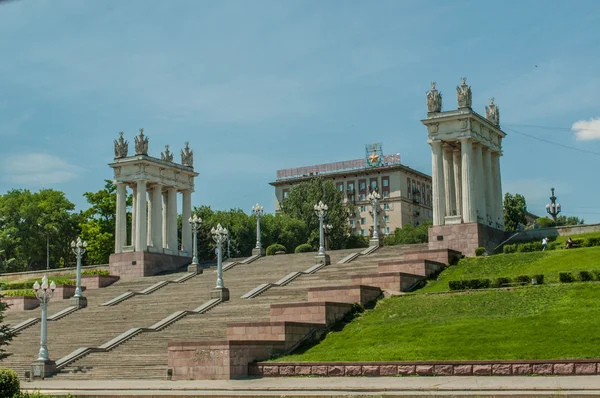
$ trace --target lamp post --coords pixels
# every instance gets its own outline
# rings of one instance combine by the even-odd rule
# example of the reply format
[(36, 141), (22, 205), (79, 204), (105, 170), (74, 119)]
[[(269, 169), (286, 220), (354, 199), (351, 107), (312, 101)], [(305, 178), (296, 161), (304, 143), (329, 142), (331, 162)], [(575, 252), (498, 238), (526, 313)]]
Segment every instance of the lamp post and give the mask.
[(324, 245), (324, 218), (327, 216), (328, 206), (321, 201), (319, 203), (314, 205), (314, 210), (319, 219), (319, 232), (320, 244), (318, 253), (316, 257), (317, 261), (318, 261), (326, 265), (330, 264), (330, 259), (326, 252)]
[(333, 225), (329, 224), (325, 224), (324, 227), (324, 232), (326, 236), (325, 239), (325, 250), (327, 251), (329, 250), (328, 245), (329, 247), (329, 239), (331, 232), (333, 228)]
[(188, 221), (191, 226), (193, 237), (192, 245), (193, 255), (192, 263), (188, 267), (188, 271), (197, 274), (202, 274), (203, 271), (199, 264), (198, 260), (197, 237), (198, 230), (202, 222), (201, 218), (194, 214), (192, 218), (191, 216)]
[(228, 230), (222, 227), (220, 223), (219, 223), (216, 228), (212, 227), (211, 231), (214, 240), (217, 244), (218, 253), (217, 254), (217, 281), (216, 286), (211, 292), (211, 298), (219, 298), (223, 301), (229, 300), (229, 290), (224, 287), (222, 265), (222, 246), (224, 242), (228, 239)]
[(373, 192), (367, 195), (367, 200), (371, 203), (373, 215), (373, 234), (370, 243), (371, 246), (380, 246), (380, 243), (378, 227), (378, 202), (381, 197), (377, 191), (373, 191)]
[(77, 258), (76, 283), (76, 287), (75, 294), (70, 300), (72, 305), (76, 306), (79, 308), (83, 308), (87, 306), (87, 299), (83, 296), (81, 286), (81, 260), (82, 256), (86, 251), (87, 246), (87, 242), (82, 240), (79, 236), (76, 240), (71, 242), (71, 247), (73, 252)]
[(256, 217), (256, 223), (257, 221), (256, 230), (257, 238), (256, 243), (256, 247), (252, 250), (252, 254), (262, 256), (265, 254), (261, 244), (260, 221), (261, 216), (264, 214), (264, 207), (256, 203), (252, 208), (252, 212)]
[(53, 280), (49, 285), (47, 276), (43, 276), (41, 285), (37, 280), (33, 285), (33, 288), (36, 296), (40, 302), (41, 308), (41, 332), (39, 356), (33, 364), (33, 377), (43, 378), (47, 375), (52, 374), (56, 368), (54, 362), (49, 359), (49, 355), (47, 347), (47, 307), (49, 300), (53, 297), (56, 286)]
[(545, 206), (548, 214), (552, 217), (552, 219), (556, 222), (558, 214), (561, 212), (561, 205), (556, 203), (557, 198), (554, 193), (555, 189), (556, 188), (551, 188), (551, 198), (550, 196), (551, 203)]

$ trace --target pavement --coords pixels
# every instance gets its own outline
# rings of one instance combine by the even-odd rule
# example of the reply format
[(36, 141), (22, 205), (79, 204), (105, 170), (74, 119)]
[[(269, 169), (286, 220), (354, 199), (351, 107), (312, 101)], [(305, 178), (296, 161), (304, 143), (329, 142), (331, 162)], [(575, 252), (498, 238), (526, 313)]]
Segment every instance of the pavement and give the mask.
[(340, 397), (359, 396), (363, 397), (449, 396), (555, 396), (559, 395), (578, 396), (600, 396), (600, 376), (497, 376), (493, 377), (473, 376), (445, 377), (346, 377), (334, 378), (300, 377), (288, 378), (284, 377), (236, 380), (193, 380), (179, 381), (157, 380), (44, 380), (21, 383), (22, 389), (30, 391), (38, 389), (43, 393), (59, 396), (69, 393), (77, 397), (118, 397), (125, 396), (148, 397), (201, 396), (230, 397), (248, 396), (257, 397)]

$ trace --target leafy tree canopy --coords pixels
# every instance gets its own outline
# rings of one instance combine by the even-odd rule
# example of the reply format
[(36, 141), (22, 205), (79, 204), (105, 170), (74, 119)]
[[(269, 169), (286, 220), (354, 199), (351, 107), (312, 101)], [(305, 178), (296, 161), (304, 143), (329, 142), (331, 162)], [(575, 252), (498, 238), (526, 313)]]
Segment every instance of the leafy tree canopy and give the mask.
[(504, 218), (505, 230), (510, 231), (516, 231), (519, 225), (523, 227), (527, 224), (526, 219), (527, 208), (526, 201), (523, 195), (516, 193), (518, 194), (513, 195), (507, 192), (504, 198)]

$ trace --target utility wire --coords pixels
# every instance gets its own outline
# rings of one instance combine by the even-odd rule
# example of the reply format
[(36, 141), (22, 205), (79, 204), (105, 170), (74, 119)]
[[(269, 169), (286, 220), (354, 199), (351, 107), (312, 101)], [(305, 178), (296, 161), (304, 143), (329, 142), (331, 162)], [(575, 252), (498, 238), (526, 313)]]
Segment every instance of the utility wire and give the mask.
[[(566, 130), (575, 132), (576, 131), (571, 128), (573, 127), (568, 127), (546, 126), (537, 125), (519, 124), (514, 124), (508, 123), (510, 124), (503, 123), (503, 126), (518, 126), (523, 127), (540, 128), (550, 130)], [(600, 130), (596, 129), (592, 129), (586, 128), (585, 129), (581, 129), (583, 130), (600, 132)]]
[(585, 153), (593, 154), (594, 155), (600, 156), (600, 153), (598, 152), (591, 151), (570, 146), (558, 143), (538, 137), (527, 134), (510, 128), (505, 128), (505, 129), (517, 134), (525, 136), (534, 139), (547, 143), (557, 146)]

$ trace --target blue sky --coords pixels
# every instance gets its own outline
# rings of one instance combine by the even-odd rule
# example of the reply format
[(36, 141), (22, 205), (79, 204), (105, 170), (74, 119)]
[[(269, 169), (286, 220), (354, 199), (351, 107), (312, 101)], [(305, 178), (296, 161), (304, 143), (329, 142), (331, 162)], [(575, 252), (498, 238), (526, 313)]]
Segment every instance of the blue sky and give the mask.
[[(17, 0), (0, 4), (0, 193), (13, 188), (53, 188), (65, 191), (78, 208), (87, 208), (82, 192), (102, 189), (103, 180), (113, 177), (107, 164), (113, 160), (113, 141), (121, 130), (131, 142), (141, 126), (150, 138), (150, 155), (158, 156), (167, 143), (178, 153), (187, 140), (195, 151), (195, 169), (199, 172), (192, 204), (222, 209), (239, 207), (247, 211), (258, 201), (270, 212), (274, 207), (274, 190), (267, 182), (274, 180), (277, 169), (360, 158), (368, 142), (383, 142), (384, 153), (399, 153), (404, 164), (430, 174), (431, 158), (425, 127), (419, 121), (426, 116), (425, 93), (434, 79), (444, 96), (444, 109), (456, 107), (455, 87), (465, 75), (473, 90), (473, 108), (481, 114), (492, 95), (500, 108), (501, 124), (508, 135), (504, 142), (502, 173), (504, 191), (525, 194), (531, 212), (542, 215), (553, 186), (566, 215), (577, 215), (589, 222), (600, 222), (598, 170), (600, 152), (600, 2), (596, 1), (327, 1), (141, 1)], [(528, 137), (535, 137), (596, 154), (581, 152)], [(583, 131), (577, 133), (570, 128), (576, 123)]]

